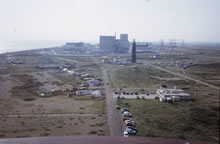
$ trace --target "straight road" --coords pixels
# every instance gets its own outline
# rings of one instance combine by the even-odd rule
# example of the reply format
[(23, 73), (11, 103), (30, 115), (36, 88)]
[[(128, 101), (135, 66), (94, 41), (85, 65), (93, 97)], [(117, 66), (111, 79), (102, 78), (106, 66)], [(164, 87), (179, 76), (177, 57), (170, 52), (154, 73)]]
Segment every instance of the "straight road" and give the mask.
[(120, 111), (115, 108), (115, 99), (113, 97), (113, 93), (112, 88), (111, 88), (109, 79), (107, 71), (109, 70), (105, 69), (101, 72), (103, 72), (104, 83), (107, 102), (107, 108), (108, 122), (110, 131), (110, 135), (113, 136), (123, 136), (122, 120), (120, 119), (121, 115), (120, 117)]

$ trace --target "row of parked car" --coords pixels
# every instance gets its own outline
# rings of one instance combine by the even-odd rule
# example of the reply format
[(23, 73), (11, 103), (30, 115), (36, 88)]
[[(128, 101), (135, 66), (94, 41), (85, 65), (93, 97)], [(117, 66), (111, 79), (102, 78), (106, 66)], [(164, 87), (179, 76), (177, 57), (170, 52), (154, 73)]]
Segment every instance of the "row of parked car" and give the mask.
[(132, 115), (128, 109), (124, 108), (122, 108), (121, 111), (123, 115), (123, 122), (125, 123), (126, 127), (126, 128), (123, 134), (124, 134), (124, 137), (128, 137), (130, 135), (136, 135), (137, 131), (135, 123), (132, 119)]
[[(138, 96), (137, 94), (136, 99), (145, 99), (145, 97), (143, 96)], [(118, 99), (124, 99), (126, 98), (122, 95), (123, 96), (118, 95), (117, 98)]]
[(138, 92), (129, 92), (131, 93), (127, 92), (115, 92), (115, 94), (119, 94), (119, 95), (123, 94), (124, 95), (138, 95)]

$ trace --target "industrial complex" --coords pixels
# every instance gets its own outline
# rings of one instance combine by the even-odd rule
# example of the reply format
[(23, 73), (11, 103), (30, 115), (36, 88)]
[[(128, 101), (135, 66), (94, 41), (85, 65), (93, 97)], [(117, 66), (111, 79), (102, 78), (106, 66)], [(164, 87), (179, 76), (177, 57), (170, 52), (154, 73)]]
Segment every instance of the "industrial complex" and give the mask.
[(120, 34), (120, 39), (116, 39), (116, 36), (100, 36), (99, 44), (100, 48), (100, 50), (103, 50), (108, 52), (123, 53), (127, 53), (129, 50), (129, 44), (130, 46), (128, 39), (128, 34)]

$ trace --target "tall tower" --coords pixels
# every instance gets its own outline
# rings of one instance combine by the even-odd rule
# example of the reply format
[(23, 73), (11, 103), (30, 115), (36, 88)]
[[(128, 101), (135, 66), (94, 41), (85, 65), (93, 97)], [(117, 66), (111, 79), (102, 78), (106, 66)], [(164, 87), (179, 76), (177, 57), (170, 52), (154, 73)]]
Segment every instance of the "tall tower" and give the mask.
[(132, 45), (132, 54), (131, 57), (132, 55), (131, 60), (132, 63), (136, 63), (136, 43), (134, 38)]
[(160, 50), (164, 50), (164, 41), (165, 40), (161, 39), (160, 44)]

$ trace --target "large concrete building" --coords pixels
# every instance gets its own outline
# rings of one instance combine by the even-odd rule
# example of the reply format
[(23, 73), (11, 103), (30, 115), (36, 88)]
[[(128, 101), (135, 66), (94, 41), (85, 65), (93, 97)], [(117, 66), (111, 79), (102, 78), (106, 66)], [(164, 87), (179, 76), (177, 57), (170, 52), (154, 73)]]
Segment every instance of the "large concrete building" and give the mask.
[(116, 37), (114, 36), (100, 36), (100, 40), (99, 45), (100, 43), (100, 49), (106, 51), (110, 51), (111, 52), (115, 51), (116, 45)]
[(116, 36), (100, 36), (100, 49), (105, 51), (112, 52), (120, 53), (124, 53), (128, 52), (129, 48), (128, 34), (121, 34), (120, 37), (120, 39), (116, 39)]

